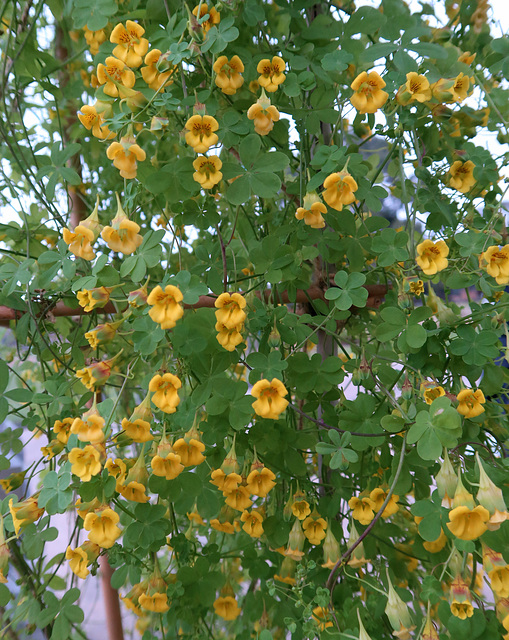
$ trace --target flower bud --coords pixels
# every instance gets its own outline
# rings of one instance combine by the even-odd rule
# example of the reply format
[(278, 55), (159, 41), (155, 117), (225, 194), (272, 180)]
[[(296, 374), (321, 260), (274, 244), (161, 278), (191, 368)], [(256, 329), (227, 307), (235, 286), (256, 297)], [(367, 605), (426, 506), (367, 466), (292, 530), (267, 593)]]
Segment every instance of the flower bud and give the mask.
[(393, 586), (388, 573), (387, 572), (388, 586), (388, 601), (385, 610), (385, 612), (389, 619), (389, 621), (394, 630), (399, 632), (403, 628), (409, 630), (412, 628), (412, 619), (407, 605), (400, 597), (395, 590)]
[(413, 387), (408, 378), (408, 376), (406, 376), (403, 384), (401, 390), (402, 394), (402, 398), (405, 400), (411, 400), (413, 396)]
[(303, 551), (304, 543), (306, 539), (304, 534), (300, 520), (296, 519), (293, 526), (289, 536), (288, 546), (285, 551), (285, 555), (290, 557), (297, 561), (301, 560), (304, 555)]
[(458, 482), (458, 478), (450, 461), (447, 450), (444, 447), (444, 460), (438, 473), (435, 478), (439, 495), (442, 500), (447, 500), (450, 502), (454, 496)]
[(502, 513), (507, 511), (507, 509), (501, 489), (496, 486), (486, 473), (478, 453), (476, 451), (476, 460), (480, 475), (479, 484), (479, 490), (476, 497), (478, 502), (487, 509), (492, 516), (497, 511)]

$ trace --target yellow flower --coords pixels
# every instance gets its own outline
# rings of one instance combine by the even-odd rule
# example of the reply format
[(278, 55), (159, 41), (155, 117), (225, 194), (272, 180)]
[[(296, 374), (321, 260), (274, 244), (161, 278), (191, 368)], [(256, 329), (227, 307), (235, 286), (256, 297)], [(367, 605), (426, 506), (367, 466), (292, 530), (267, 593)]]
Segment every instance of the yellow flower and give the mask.
[(37, 496), (32, 496), (27, 499), (14, 505), (14, 501), (12, 497), (9, 501), (9, 510), (11, 515), (16, 536), (19, 536), (20, 529), (23, 529), (30, 524), (38, 520), (44, 514), (44, 508), (38, 507)]
[(286, 584), (288, 584), (292, 586), (296, 584), (295, 574), (296, 564), (295, 560), (289, 556), (286, 556), (283, 561), (280, 570), (280, 574), (275, 574), (274, 579)]
[(93, 445), (86, 445), (83, 449), (77, 448), (73, 448), (70, 452), (68, 458), (72, 465), (70, 471), (84, 482), (90, 481), (92, 477), (99, 474), (101, 470), (100, 453)]
[(159, 613), (163, 613), (169, 610), (169, 607), (166, 593), (155, 592), (151, 595), (145, 594), (141, 594), (139, 597), (139, 604), (141, 608), (149, 611)]
[(69, 246), (69, 250), (76, 256), (88, 261), (90, 261), (94, 259), (96, 255), (91, 245), (91, 244), (95, 239), (93, 231), (81, 225), (77, 225), (72, 233), (68, 228), (63, 228), (63, 241)]
[(440, 386), (428, 386), (429, 383), (423, 384), (422, 383), (421, 388), (425, 402), (430, 406), (436, 398), (445, 396), (445, 390)]
[(70, 434), (71, 427), (74, 421), (73, 418), (68, 417), (61, 420), (56, 420), (53, 426), (53, 430), (56, 435), (58, 440), (65, 445), (68, 441)]
[(96, 512), (87, 514), (84, 520), (83, 526), (85, 530), (89, 531), (89, 540), (102, 548), (111, 548), (121, 534), (121, 530), (117, 525), (119, 518), (118, 514), (111, 509), (107, 507)]
[(85, 333), (85, 337), (92, 349), (96, 349), (98, 346), (111, 341), (116, 335), (117, 329), (123, 320), (113, 323), (106, 323), (98, 325), (93, 329)]
[(201, 6), (199, 5), (193, 8), (192, 13), (198, 20), (202, 18), (208, 14), (209, 16), (206, 20), (199, 25), (205, 34), (214, 26), (220, 22), (220, 15), (215, 8), (211, 7), (209, 11), (208, 5), (202, 2)]
[(482, 253), (479, 260), (480, 266), (486, 270), (489, 275), (495, 278), (497, 284), (504, 285), (509, 284), (509, 244), (500, 248), (498, 245), (492, 246)]
[(176, 72), (177, 68), (176, 66), (169, 70), (161, 73), (158, 71), (157, 64), (161, 58), (161, 51), (158, 49), (153, 49), (145, 56), (145, 64), (146, 66), (141, 69), (141, 72), (143, 79), (149, 87), (155, 91), (159, 91), (163, 88), (173, 83), (172, 75)]
[(417, 254), (416, 262), (426, 275), (434, 275), (448, 266), (448, 262), (447, 257), (449, 253), (449, 248), (443, 240), (440, 240), (435, 243), (427, 238), (421, 243), (417, 245)]
[(100, 113), (98, 113), (95, 105), (90, 106), (86, 105), (82, 106), (78, 115), (80, 122), (84, 125), (87, 130), (91, 130), (94, 137), (102, 140), (114, 138), (116, 134), (109, 130), (108, 126), (104, 124), (104, 116)]
[(488, 573), (492, 589), (499, 598), (509, 598), (509, 564), (504, 566), (496, 567)]
[(449, 181), (450, 186), (464, 194), (470, 191), (477, 181), (473, 174), (475, 164), (471, 161), (461, 162), (463, 161), (455, 161), (450, 168), (448, 172), (450, 176)]
[(302, 524), (304, 534), (311, 544), (318, 545), (326, 537), (327, 522), (323, 518), (319, 517), (316, 511), (305, 519)]
[(311, 512), (310, 504), (305, 500), (297, 500), (292, 503), (291, 509), (294, 516), (300, 520), (303, 520), (307, 518)]
[(283, 72), (285, 69), (286, 63), (281, 57), (273, 56), (272, 60), (266, 59), (262, 59), (257, 66), (257, 72), (261, 74), (258, 79), (259, 85), (267, 91), (270, 92), (275, 92), (280, 84), (283, 83), (286, 77)]
[(83, 28), (84, 32), (85, 39), (89, 48), (91, 55), (94, 56), (98, 53), (101, 44), (106, 41), (106, 35), (104, 31), (105, 30), (91, 31), (86, 26)]
[(264, 532), (262, 522), (263, 524), (263, 517), (258, 511), (254, 510), (250, 513), (244, 510), (241, 516), (241, 521), (245, 523), (242, 528), (247, 534), (254, 538), (259, 538)]
[(105, 438), (104, 429), (105, 420), (99, 413), (94, 405), (93, 407), (80, 418), (76, 418), (73, 422), (70, 430), (72, 434), (77, 434), (79, 442), (90, 442), (91, 444), (95, 444), (103, 442)]
[(203, 189), (211, 189), (222, 180), (223, 175), (220, 170), (222, 167), (222, 163), (218, 156), (200, 156), (193, 161), (193, 165), (195, 172), (193, 175), (193, 179), (200, 184)]
[(227, 596), (225, 597), (220, 597), (215, 600), (213, 604), (215, 612), (217, 615), (226, 620), (233, 620), (237, 618), (240, 614), (241, 610), (238, 606), (237, 602), (235, 598), (231, 596)]
[[(374, 503), (373, 510), (377, 513), (380, 509), (387, 496), (387, 492), (381, 488), (376, 488), (371, 491), (369, 498)], [(382, 513), (381, 517), (385, 519), (393, 515), (399, 510), (399, 506), (397, 503), (399, 499), (398, 495), (393, 494), (387, 505)]]
[(213, 70), (216, 74), (215, 79), (215, 83), (222, 91), (225, 95), (234, 95), (239, 88), (244, 84), (244, 78), (240, 75), (244, 70), (244, 66), (240, 58), (236, 54), (228, 61), (228, 57), (222, 54), (215, 62), (213, 66)]
[(487, 530), (487, 523), (490, 517), (489, 511), (484, 507), (479, 505), (472, 509), (465, 506), (458, 506), (449, 512), (449, 521), (446, 525), (453, 535), (463, 540), (475, 540)]
[(140, 37), (145, 33), (145, 29), (138, 24), (128, 19), (125, 26), (121, 23), (117, 24), (110, 35), (110, 42), (118, 45), (113, 50), (113, 55), (121, 60), (130, 67), (139, 67), (142, 63), (143, 57), (147, 52), (149, 47), (149, 43), (147, 39)]
[(153, 474), (160, 477), (164, 477), (168, 480), (175, 479), (185, 468), (183, 464), (181, 464), (181, 456), (173, 452), (169, 452), (164, 458), (158, 455), (154, 456), (151, 461), (151, 466)]
[(273, 378), (270, 382), (266, 379), (262, 379), (254, 384), (251, 390), (251, 395), (257, 399), (252, 404), (255, 414), (264, 418), (277, 420), (285, 410), (289, 403), (285, 398), (288, 392), (284, 385), (280, 380)]
[(150, 498), (146, 494), (146, 489), (145, 485), (140, 482), (134, 481), (136, 480), (132, 480), (124, 484), (118, 484), (117, 487), (118, 492), (127, 500), (134, 502), (140, 503), (144, 503), (148, 502)]
[(453, 94), (453, 98), (455, 102), (461, 102), (466, 99), (469, 92), (470, 82), (470, 78), (461, 72), (454, 80), (454, 83), (452, 88)]
[(485, 411), (484, 407), (482, 406), (486, 401), (482, 390), (478, 389), (475, 392), (471, 389), (462, 389), (457, 396), (458, 403), (457, 411), (466, 418), (473, 418), (478, 416)]
[(358, 185), (351, 175), (347, 172), (341, 171), (329, 175), (325, 180), (323, 184), (324, 189), (323, 198), (330, 207), (338, 211), (342, 211), (344, 205), (352, 204), (355, 200), (354, 192), (358, 189)]
[(255, 104), (254, 104), (248, 109), (247, 114), (248, 119), (253, 120), (255, 127), (255, 132), (261, 135), (268, 135), (274, 126), (274, 122), (280, 121), (280, 113), (276, 107), (272, 105), (270, 99), (265, 94), (264, 90), (262, 90), (262, 94)]
[(95, 288), (88, 290), (85, 289), (77, 293), (77, 298), (80, 306), (84, 308), (85, 312), (89, 312), (96, 308), (104, 308), (109, 301), (112, 288), (102, 287)]
[(374, 113), (386, 103), (389, 94), (381, 89), (387, 85), (378, 73), (373, 71), (368, 73), (364, 71), (356, 77), (350, 86), (355, 91), (350, 100), (352, 104), (361, 114), (370, 113)]
[(126, 255), (133, 254), (141, 244), (143, 240), (142, 236), (138, 233), (141, 227), (133, 221), (129, 220), (122, 207), (119, 195), (116, 193), (117, 203), (117, 212), (115, 216), (111, 221), (111, 226), (105, 226), (101, 235), (111, 250)]
[(126, 476), (127, 470), (126, 464), (123, 460), (119, 458), (115, 458), (115, 460), (108, 458), (105, 463), (104, 468), (107, 469), (109, 475), (113, 477), (117, 480), (117, 492), (119, 487), (124, 481)]
[(451, 584), (451, 594), (452, 598), (451, 603), (451, 613), (455, 616), (463, 620), (473, 615), (473, 607), (471, 603), (471, 594), (467, 583), (463, 580), (461, 576), (457, 576)]
[(95, 362), (86, 367), (77, 371), (75, 375), (81, 382), (85, 386), (90, 390), (94, 390), (96, 387), (104, 385), (110, 376), (113, 362), (120, 353), (115, 357), (107, 360)]
[(230, 522), (220, 522), (218, 518), (210, 520), (210, 524), (212, 528), (222, 533), (231, 534), (235, 533), (235, 529), (234, 525)]
[[(221, 484), (220, 489), (225, 497), (237, 490), (239, 486), (242, 482), (242, 476), (235, 472), (231, 472), (223, 477), (219, 478), (217, 473), (213, 472), (211, 475), (212, 479), (211, 484), (216, 479), (219, 486)], [(220, 471), (224, 474), (224, 470), (220, 469), (215, 471)]]
[[(217, 332), (216, 339), (223, 348), (231, 352), (234, 351), (237, 346), (243, 342), (243, 337), (238, 327), (229, 328), (220, 322), (216, 322), (215, 329)], [(241, 325), (240, 329), (242, 329)]]
[(400, 87), (397, 94), (396, 99), (400, 104), (406, 105), (415, 101), (422, 103), (431, 100), (432, 94), (429, 81), (425, 77), (424, 75), (420, 75), (415, 72), (411, 72), (406, 75), (407, 80), (405, 84)]
[(255, 469), (251, 471), (246, 480), (246, 486), (251, 494), (261, 497), (266, 497), (268, 494), (276, 484), (274, 481), (276, 477), (274, 473), (269, 469), (264, 467), (260, 469)]
[(150, 422), (149, 422), (140, 418), (131, 419), (124, 418), (122, 421), (121, 426), (127, 436), (135, 442), (139, 443), (148, 442), (154, 439), (150, 431)]
[(352, 517), (363, 525), (367, 525), (373, 520), (375, 505), (371, 499), (367, 497), (360, 498), (358, 497), (353, 497), (347, 502), (352, 510)]
[(174, 327), (179, 319), (183, 316), (184, 310), (181, 303), (183, 299), (183, 295), (179, 288), (173, 285), (167, 285), (164, 290), (158, 284), (151, 292), (147, 299), (147, 303), (152, 307), (149, 312), (151, 319), (160, 325), (162, 329), (170, 329)]
[(476, 57), (476, 53), (472, 54), (471, 53), (470, 51), (466, 51), (459, 56), (458, 59), (459, 62), (462, 62), (467, 65), (471, 65), (474, 61)]
[[(135, 143), (135, 138), (131, 136), (126, 136), (121, 138), (121, 142), (114, 142), (110, 144), (106, 152), (108, 159), (113, 160), (113, 165), (120, 171), (120, 175), (127, 179), (132, 179), (136, 177), (137, 171), (137, 161), (144, 161), (146, 158), (146, 153), (139, 145)], [(132, 229), (132, 224), (120, 228)]]
[(321, 201), (319, 196), (314, 192), (305, 194), (303, 201), (303, 207), (299, 207), (294, 216), (299, 220), (303, 219), (306, 225), (317, 229), (325, 227), (325, 222), (322, 215), (327, 213), (327, 208)]
[(85, 579), (90, 573), (87, 567), (88, 561), (87, 553), (80, 547), (78, 547), (74, 550), (68, 545), (65, 556), (68, 561), (69, 559), (69, 565), (72, 571), (78, 578)]
[(217, 121), (214, 117), (206, 115), (193, 115), (186, 122), (185, 127), (188, 131), (185, 135), (186, 142), (192, 147), (196, 153), (206, 153), (210, 147), (216, 145), (218, 141), (218, 136), (214, 132), (218, 130), (219, 126)]
[(149, 391), (153, 392), (152, 401), (159, 409), (166, 413), (170, 414), (175, 412), (180, 400), (178, 396), (178, 390), (182, 386), (179, 378), (171, 373), (164, 373), (163, 375), (157, 374), (152, 378), (149, 384)]
[(105, 65), (100, 63), (97, 68), (97, 79), (100, 85), (104, 85), (104, 93), (109, 96), (114, 98), (118, 97), (125, 98), (132, 94), (132, 88), (135, 83), (135, 76), (132, 70), (127, 67), (123, 61), (111, 56), (106, 58)]
[(249, 497), (249, 493), (248, 489), (244, 486), (239, 486), (236, 490), (232, 491), (225, 499), (225, 503), (232, 508), (238, 511), (243, 511), (247, 509), (252, 505), (252, 501)]
[(216, 308), (215, 314), (217, 322), (230, 329), (237, 328), (244, 323), (246, 316), (244, 309), (246, 306), (246, 300), (241, 294), (237, 293), (230, 294), (228, 293), (224, 293), (217, 297), (214, 304)]
[(180, 438), (173, 444), (173, 448), (176, 454), (180, 457), (182, 465), (185, 467), (195, 466), (201, 464), (205, 459), (203, 453), (205, 446), (201, 441), (196, 438), (190, 438), (187, 440), (184, 438)]
[[(6, 494), (11, 492), (20, 487), (24, 482), (27, 471), (23, 471), (21, 472), (15, 472), (11, 474), (6, 478), (0, 479), (0, 485)], [(0, 524), (0, 542), (1, 540), (1, 533), (2, 529)], [(52, 442), (56, 442), (54, 439)]]
[(325, 629), (333, 626), (333, 622), (329, 618), (329, 614), (328, 609), (318, 606), (313, 609), (312, 616), (314, 620), (317, 624), (320, 631), (324, 631)]

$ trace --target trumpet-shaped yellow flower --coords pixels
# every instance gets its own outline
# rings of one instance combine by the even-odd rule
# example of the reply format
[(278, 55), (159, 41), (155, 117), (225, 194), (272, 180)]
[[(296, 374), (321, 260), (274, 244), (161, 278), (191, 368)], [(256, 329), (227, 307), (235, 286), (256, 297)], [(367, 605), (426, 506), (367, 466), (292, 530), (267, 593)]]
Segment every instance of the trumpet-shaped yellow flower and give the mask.
[(458, 160), (453, 163), (449, 170), (449, 182), (450, 186), (464, 194), (469, 192), (476, 183), (477, 181), (473, 174), (476, 165), (471, 161), (462, 162)]
[(454, 79), (454, 83), (452, 88), (453, 94), (453, 98), (455, 102), (461, 102), (465, 100), (469, 92), (470, 84), (470, 78), (466, 75), (461, 73)]
[(65, 445), (68, 441), (71, 431), (71, 427), (74, 421), (73, 418), (68, 417), (61, 420), (56, 420), (53, 426), (53, 430), (56, 435), (58, 440)]
[(132, 440), (138, 443), (148, 442), (154, 439), (150, 431), (150, 422), (149, 422), (140, 418), (131, 419), (124, 418), (122, 421), (121, 426), (127, 436)]
[(69, 250), (77, 257), (90, 261), (94, 259), (96, 254), (91, 245), (95, 239), (94, 234), (92, 230), (82, 225), (79, 225), (75, 227), (74, 231), (64, 228), (62, 233), (64, 242), (69, 246)]
[(458, 403), (457, 411), (466, 418), (473, 418), (478, 416), (485, 411), (484, 407), (482, 406), (486, 401), (482, 390), (478, 389), (475, 391), (471, 389), (462, 389), (457, 396)]
[(262, 514), (255, 510), (254, 510), (249, 513), (248, 511), (244, 511), (241, 516), (241, 521), (245, 523), (242, 528), (247, 534), (253, 538), (258, 538), (264, 533), (263, 524), (263, 518)]
[(286, 65), (285, 61), (280, 56), (273, 56), (272, 60), (266, 59), (260, 61), (257, 66), (257, 72), (261, 74), (258, 79), (259, 85), (268, 92), (275, 92), (281, 83), (283, 83), (286, 77), (284, 73)]
[(169, 610), (169, 606), (167, 597), (167, 593), (156, 592), (150, 595), (148, 594), (141, 594), (139, 597), (139, 604), (141, 608), (152, 612), (159, 613), (163, 613)]
[(327, 207), (321, 202), (315, 202), (311, 204), (309, 209), (301, 207), (297, 208), (295, 216), (298, 220), (304, 220), (305, 224), (312, 228), (319, 229), (325, 227), (325, 221), (322, 214), (327, 214)]
[(108, 126), (104, 122), (104, 116), (100, 113), (98, 113), (95, 105), (83, 105), (78, 114), (79, 121), (84, 125), (87, 130), (92, 131), (92, 135), (97, 138), (102, 140), (114, 138), (115, 134), (109, 130)]
[(149, 312), (149, 315), (152, 320), (160, 325), (162, 329), (170, 329), (174, 327), (179, 319), (183, 316), (184, 310), (181, 303), (183, 299), (183, 295), (179, 288), (173, 285), (167, 285), (164, 290), (158, 284), (151, 292), (147, 299), (147, 303), (152, 307)]
[(433, 386), (430, 382), (421, 384), (421, 389), (425, 402), (430, 406), (434, 400), (439, 397), (445, 396), (445, 390), (440, 386)]
[(311, 514), (311, 509), (308, 501), (303, 499), (301, 500), (294, 500), (291, 507), (292, 512), (294, 516), (300, 520), (304, 520)]
[(88, 563), (88, 557), (85, 551), (80, 547), (73, 550), (70, 545), (69, 547), (68, 545), (65, 556), (68, 561), (69, 559), (69, 565), (73, 573), (80, 579), (84, 579), (88, 576), (90, 572), (87, 567)]
[(133, 221), (129, 220), (122, 207), (118, 193), (116, 194), (118, 207), (116, 215), (111, 221), (111, 226), (105, 226), (101, 234), (103, 239), (111, 250), (126, 255), (133, 254), (141, 244), (143, 240), (142, 236), (138, 233), (141, 227)]
[(244, 512), (243, 511), (247, 509), (252, 505), (252, 501), (249, 496), (249, 492), (246, 486), (238, 486), (236, 489), (228, 494), (224, 502), (233, 509)]
[(23, 529), (30, 524), (35, 522), (44, 514), (44, 508), (38, 506), (37, 496), (32, 496), (27, 499), (14, 505), (14, 501), (12, 497), (9, 501), (9, 509), (12, 519), (16, 536), (18, 536), (21, 529)]
[(349, 100), (359, 113), (374, 113), (385, 104), (388, 98), (388, 93), (382, 90), (387, 85), (378, 73), (373, 71), (368, 73), (364, 71), (356, 77), (350, 86), (355, 92)]
[(241, 333), (242, 325), (239, 327), (229, 328), (220, 322), (216, 322), (215, 328), (217, 332), (216, 339), (223, 348), (231, 352), (234, 351), (237, 346), (243, 342), (243, 337)]
[(214, 117), (206, 115), (192, 115), (187, 121), (185, 127), (188, 131), (185, 135), (186, 142), (192, 147), (196, 153), (206, 153), (210, 147), (216, 145), (218, 141), (218, 137), (215, 132), (219, 127), (217, 120)]
[(89, 531), (89, 540), (102, 548), (111, 548), (115, 542), (121, 535), (121, 530), (117, 525), (119, 521), (119, 517), (116, 512), (109, 508), (105, 508), (95, 512), (88, 513), (84, 520), (83, 526), (85, 530)]
[(269, 419), (279, 419), (280, 414), (284, 412), (289, 403), (285, 398), (288, 393), (287, 389), (280, 380), (273, 378), (270, 382), (266, 379), (263, 379), (254, 384), (251, 390), (251, 395), (257, 399), (251, 404), (257, 416)]
[(89, 312), (96, 308), (104, 308), (109, 301), (112, 288), (102, 286), (88, 290), (85, 289), (77, 293), (77, 298), (81, 307), (83, 307), (85, 312)]
[(99, 474), (101, 470), (100, 453), (93, 445), (86, 445), (83, 449), (77, 448), (73, 448), (70, 452), (68, 458), (71, 463), (71, 472), (78, 477), (84, 482), (90, 481), (92, 477)]
[(193, 161), (193, 166), (195, 170), (193, 174), (193, 179), (200, 184), (203, 189), (211, 189), (222, 180), (223, 175), (220, 170), (222, 167), (222, 163), (218, 156), (200, 156)]
[(218, 11), (212, 6), (209, 11), (207, 3), (202, 3), (193, 8), (192, 12), (195, 17), (199, 20), (208, 14), (210, 16), (199, 25), (205, 34), (214, 26), (220, 22), (220, 15)]
[(161, 58), (161, 51), (158, 49), (153, 49), (145, 56), (145, 67), (142, 67), (141, 72), (143, 79), (149, 87), (155, 91), (159, 91), (165, 87), (173, 83), (172, 77), (178, 68), (175, 66), (167, 71), (159, 72), (157, 65)]
[(244, 70), (244, 66), (240, 58), (235, 54), (229, 61), (226, 55), (221, 55), (215, 62), (213, 66), (213, 70), (216, 74), (215, 79), (215, 83), (222, 91), (225, 95), (234, 95), (239, 88), (243, 85), (244, 79), (241, 74)]
[(316, 516), (312, 514), (305, 519), (302, 524), (304, 534), (311, 544), (318, 545), (326, 536), (327, 523), (322, 517), (315, 517), (319, 515), (315, 512)]
[(272, 105), (270, 99), (266, 96), (264, 91), (262, 89), (262, 96), (248, 109), (247, 114), (248, 119), (253, 120), (255, 127), (255, 132), (261, 135), (268, 135), (274, 126), (274, 122), (280, 121), (280, 113), (276, 107)]
[(354, 192), (358, 189), (357, 183), (348, 172), (343, 171), (330, 174), (325, 180), (323, 184), (324, 189), (323, 198), (330, 207), (338, 211), (342, 211), (344, 205), (352, 204), (355, 200)]
[[(370, 500), (374, 503), (374, 511), (378, 512), (386, 498), (388, 492), (381, 488), (376, 488), (371, 491), (369, 496)], [(381, 517), (385, 519), (396, 513), (399, 509), (399, 505), (397, 504), (399, 499), (399, 495), (392, 494), (392, 495), (387, 505), (382, 513)]]
[(436, 242), (427, 239), (417, 245), (417, 254), (416, 263), (426, 275), (434, 275), (448, 266), (448, 262), (447, 257), (449, 253), (449, 248), (443, 239)]
[(76, 418), (73, 422), (71, 428), (71, 433), (76, 434), (81, 442), (90, 442), (91, 444), (95, 444), (103, 442), (105, 438), (104, 429), (105, 420), (98, 412), (96, 407), (92, 407), (89, 411), (84, 414), (81, 418)]
[(106, 35), (104, 31), (105, 30), (91, 31), (86, 26), (83, 28), (84, 32), (85, 39), (89, 48), (91, 55), (94, 56), (98, 53), (101, 44), (106, 41)]
[(180, 438), (172, 445), (175, 452), (180, 458), (181, 463), (185, 467), (195, 466), (200, 464), (206, 459), (202, 452), (205, 450), (205, 444), (196, 438), (190, 438), (187, 440), (184, 438)]
[(432, 94), (429, 82), (424, 75), (420, 75), (415, 72), (409, 72), (406, 77), (407, 78), (406, 83), (399, 88), (396, 99), (400, 104), (406, 105), (415, 102), (423, 103), (431, 100)]
[(227, 596), (225, 597), (220, 597), (215, 600), (213, 604), (214, 608), (216, 614), (225, 620), (233, 620), (237, 618), (240, 614), (241, 610), (238, 606), (237, 602), (235, 598), (231, 596)]
[(216, 309), (215, 314), (217, 322), (230, 329), (236, 328), (244, 323), (246, 318), (246, 314), (244, 310), (246, 306), (246, 300), (241, 294), (237, 293), (230, 294), (228, 293), (222, 293), (214, 302)]
[(246, 486), (251, 494), (261, 497), (266, 497), (268, 494), (276, 484), (274, 481), (276, 477), (274, 473), (270, 469), (263, 467), (264, 468), (252, 470), (248, 476), (246, 482)]
[(85, 337), (89, 343), (89, 344), (92, 349), (96, 349), (98, 346), (113, 340), (122, 321), (112, 323), (106, 323), (98, 325), (93, 329), (85, 333)]
[(352, 517), (363, 525), (367, 525), (373, 520), (375, 507), (375, 503), (368, 497), (353, 497), (347, 502), (352, 510)]
[[(110, 144), (106, 152), (107, 157), (113, 161), (113, 165), (120, 171), (120, 175), (127, 179), (132, 179), (136, 177), (137, 171), (137, 161), (144, 161), (146, 158), (146, 153), (139, 145), (135, 143), (135, 138), (130, 136), (122, 137), (120, 142), (114, 142)], [(119, 228), (132, 231), (135, 228), (131, 224)], [(138, 230), (133, 233), (140, 231), (138, 226)]]
[(125, 27), (122, 23), (117, 24), (110, 35), (110, 42), (118, 45), (113, 50), (113, 56), (121, 60), (130, 67), (138, 68), (142, 63), (143, 59), (149, 48), (149, 41), (141, 36), (145, 33), (145, 29), (133, 21), (127, 20)]
[(465, 506), (459, 506), (453, 509), (449, 513), (449, 521), (446, 525), (453, 535), (463, 540), (474, 540), (487, 531), (487, 524), (490, 518), (489, 511), (484, 507), (479, 505), (472, 509)]
[(183, 464), (181, 464), (181, 456), (173, 452), (170, 452), (164, 457), (157, 455), (152, 458), (151, 463), (151, 467), (155, 476), (164, 477), (168, 480), (175, 479), (185, 468)]
[(132, 94), (132, 88), (135, 83), (135, 76), (132, 70), (128, 68), (124, 62), (116, 57), (111, 56), (106, 58), (106, 64), (100, 63), (97, 68), (97, 79), (99, 84), (104, 86), (104, 93), (109, 96), (114, 98), (118, 97), (125, 98)]
[(140, 482), (133, 480), (124, 484), (119, 484), (117, 489), (120, 494), (127, 500), (134, 502), (141, 503), (146, 503), (151, 499), (146, 494), (146, 489), (145, 485)]
[(166, 413), (170, 414), (175, 412), (180, 400), (178, 396), (178, 390), (183, 385), (178, 377), (170, 373), (164, 373), (163, 375), (157, 374), (152, 378), (149, 384), (149, 391), (153, 392), (152, 401), (159, 409)]
[(495, 278), (497, 284), (504, 285), (509, 284), (509, 244), (502, 247), (497, 245), (489, 247), (486, 251), (481, 254), (479, 261), (481, 267), (484, 268), (489, 275)]
[(95, 362), (84, 368), (76, 371), (76, 377), (80, 380), (82, 384), (90, 390), (94, 390), (97, 387), (104, 385), (110, 376), (114, 358), (106, 360)]

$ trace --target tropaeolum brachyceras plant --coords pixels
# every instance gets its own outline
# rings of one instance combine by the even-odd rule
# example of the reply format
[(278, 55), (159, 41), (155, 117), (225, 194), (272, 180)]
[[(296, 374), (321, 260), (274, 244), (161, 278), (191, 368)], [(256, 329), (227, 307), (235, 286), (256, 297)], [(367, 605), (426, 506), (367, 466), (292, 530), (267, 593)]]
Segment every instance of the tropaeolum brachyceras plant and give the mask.
[[(491, 154), (476, 135), (497, 130), (500, 144), (508, 142), (507, 40), (498, 36), (486, 2), (437, 2), (412, 12), (403, 1), (314, 3), (266, 2), (100, 4), (73, 0), (64, 12), (3, 7), (1, 136), (5, 144), (2, 199), (17, 215), (1, 224), (0, 311), (5, 323), (0, 364), (0, 467), (6, 475), (0, 522), (0, 601), (3, 629), (23, 633), (39, 628), (54, 640), (84, 635), (78, 590), (105, 559), (115, 570), (112, 581), (144, 638), (211, 637), (373, 638), (500, 637), (509, 633), (509, 589), (505, 390), (509, 255), (503, 207), (506, 155)], [(55, 516), (66, 513), (73, 533), (55, 558), (45, 543), (56, 537)]]

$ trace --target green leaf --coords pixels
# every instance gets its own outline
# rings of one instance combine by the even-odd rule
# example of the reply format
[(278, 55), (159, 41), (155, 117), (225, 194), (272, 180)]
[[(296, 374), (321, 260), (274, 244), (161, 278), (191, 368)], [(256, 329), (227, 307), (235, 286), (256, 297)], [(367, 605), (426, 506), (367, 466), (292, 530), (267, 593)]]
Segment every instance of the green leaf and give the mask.
[(260, 137), (256, 134), (251, 134), (246, 136), (239, 146), (239, 154), (243, 164), (247, 167), (251, 166), (258, 156), (261, 149), (261, 141)]
[(372, 34), (379, 30), (387, 21), (387, 17), (372, 7), (362, 6), (354, 12), (345, 26), (345, 35), (350, 36), (359, 33), (368, 34)]

